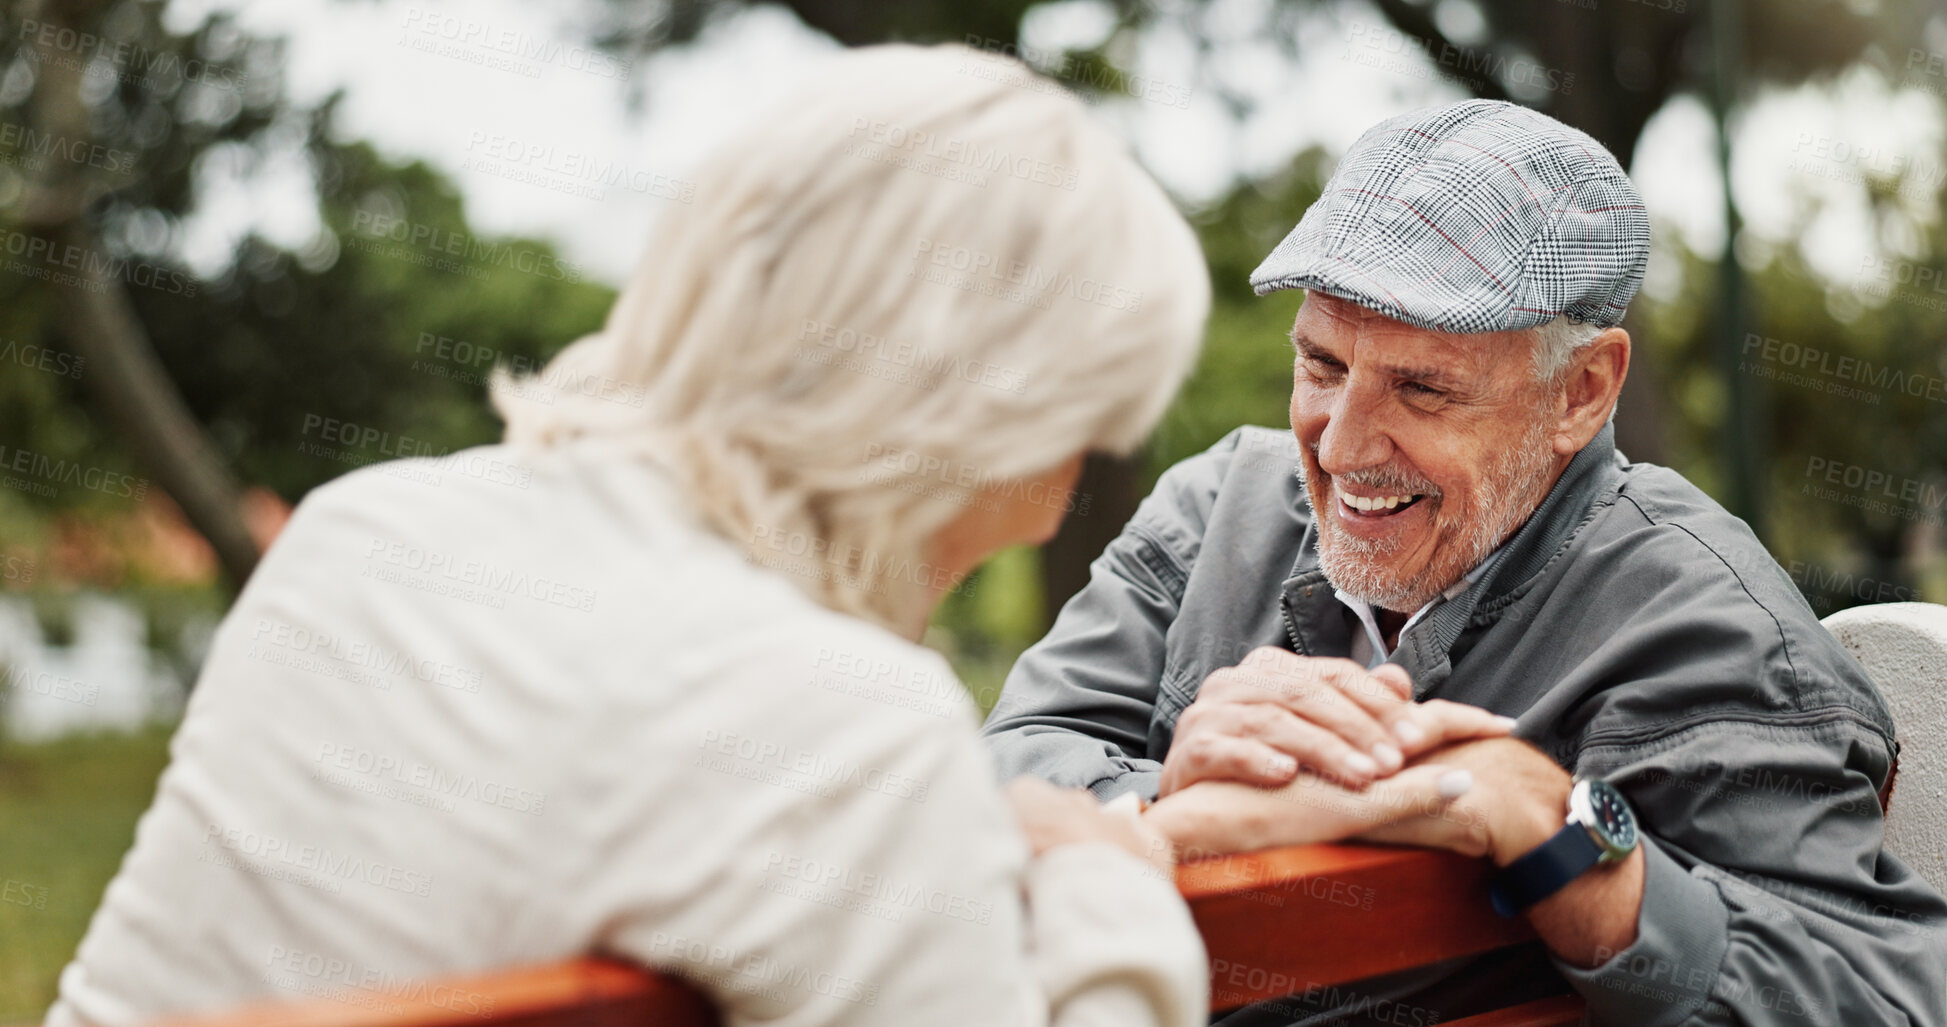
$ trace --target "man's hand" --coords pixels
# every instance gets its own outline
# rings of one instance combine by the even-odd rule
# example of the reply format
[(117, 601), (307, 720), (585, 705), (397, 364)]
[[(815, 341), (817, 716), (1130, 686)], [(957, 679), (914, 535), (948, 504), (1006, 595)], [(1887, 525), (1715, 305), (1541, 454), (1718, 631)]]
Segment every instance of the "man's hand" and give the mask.
[(1402, 819), (1361, 834), (1365, 840), (1443, 848), (1466, 855), (1490, 858), (1498, 867), (1507, 865), (1556, 833), (1564, 825), (1573, 781), (1552, 759), (1528, 743), (1513, 738), (1494, 738), (1460, 742), (1423, 757), (1429, 762), (1471, 772), (1476, 785), (1448, 816)]
[(1223, 780), (1274, 788), (1293, 781), (1301, 767), (1356, 789), (1401, 769), (1412, 757), (1455, 740), (1506, 735), (1514, 721), (1474, 707), (1438, 700), (1413, 703), (1411, 682), (1403, 668), (1390, 663), (1370, 672), (1351, 660), (1300, 656), (1272, 646), (1253, 650), (1239, 666), (1213, 671), (1180, 718), (1163, 766), (1158, 793), (1160, 798), (1199, 782)]
[[(1463, 742), (1427, 755), (1428, 764), (1467, 769), (1475, 785), (1441, 815), (1403, 818), (1362, 833), (1364, 840), (1430, 846), (1488, 858), (1504, 867), (1554, 836), (1565, 824), (1572, 778), (1547, 755), (1520, 740), (1504, 738)], [(1565, 961), (1584, 967), (1597, 966), (1635, 941), (1646, 873), (1641, 847), (1620, 862), (1591, 870), (1527, 910), (1526, 915), (1549, 949)]]
[(1004, 791), (1035, 857), (1057, 846), (1092, 841), (1108, 841), (1145, 860), (1167, 877), (1174, 864), (1173, 847), (1158, 829), (1134, 815), (1107, 811), (1087, 790), (1059, 788), (1037, 778), (1022, 776), (1009, 781)]

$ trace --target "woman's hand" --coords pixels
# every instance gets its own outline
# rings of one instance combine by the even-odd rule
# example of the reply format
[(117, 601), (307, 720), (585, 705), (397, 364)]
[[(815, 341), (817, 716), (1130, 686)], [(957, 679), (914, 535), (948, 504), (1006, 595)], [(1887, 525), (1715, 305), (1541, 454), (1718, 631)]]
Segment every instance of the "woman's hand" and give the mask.
[(1179, 857), (1211, 856), (1281, 846), (1337, 841), (1369, 833), (1399, 821), (1448, 815), (1452, 802), (1473, 787), (1472, 773), (1436, 763), (1411, 767), (1357, 791), (1307, 772), (1281, 788), (1270, 789), (1224, 781), (1203, 781), (1165, 797), (1148, 808), (1141, 818), (1176, 844)]
[(1036, 857), (1060, 845), (1094, 841), (1108, 841), (1143, 859), (1167, 876), (1175, 865), (1171, 841), (1139, 816), (1107, 810), (1086, 790), (1058, 788), (1039, 779), (1023, 776), (1008, 783), (1005, 793)]

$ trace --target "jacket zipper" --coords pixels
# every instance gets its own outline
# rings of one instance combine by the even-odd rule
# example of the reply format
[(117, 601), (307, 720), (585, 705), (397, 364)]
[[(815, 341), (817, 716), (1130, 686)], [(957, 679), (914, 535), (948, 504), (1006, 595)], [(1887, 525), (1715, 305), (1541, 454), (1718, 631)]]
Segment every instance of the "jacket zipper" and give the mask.
[(1295, 652), (1301, 655), (1311, 655), (1299, 635), (1289, 605), (1289, 598), (1287, 594), (1281, 593), (1279, 602), (1280, 606), (1281, 618)]

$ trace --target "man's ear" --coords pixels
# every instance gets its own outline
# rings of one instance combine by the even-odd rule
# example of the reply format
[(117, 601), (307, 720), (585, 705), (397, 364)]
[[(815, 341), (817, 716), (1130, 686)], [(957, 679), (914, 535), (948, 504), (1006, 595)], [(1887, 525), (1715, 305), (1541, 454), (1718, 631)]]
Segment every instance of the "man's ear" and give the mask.
[(1558, 403), (1560, 412), (1558, 424), (1552, 440), (1554, 452), (1563, 456), (1571, 456), (1589, 443), (1607, 422), (1618, 400), (1629, 364), (1631, 340), (1627, 332), (1619, 327), (1611, 327), (1598, 335), (1586, 345), (1578, 348), (1572, 358)]

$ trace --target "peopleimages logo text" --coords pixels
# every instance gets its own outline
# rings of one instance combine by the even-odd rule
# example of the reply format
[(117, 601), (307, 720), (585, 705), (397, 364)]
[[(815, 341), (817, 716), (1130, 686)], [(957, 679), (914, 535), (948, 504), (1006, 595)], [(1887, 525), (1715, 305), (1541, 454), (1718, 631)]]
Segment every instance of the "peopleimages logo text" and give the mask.
[(135, 476), (53, 457), (22, 448), (12, 448), (0, 443), (0, 471), (31, 476), (42, 481), (80, 487), (115, 497), (141, 499), (147, 494), (149, 482)]
[(583, 278), (578, 267), (549, 253), (531, 248), (490, 242), (479, 238), (361, 208), (353, 211), (352, 230), (370, 239), (379, 239), (492, 267), (505, 267), (551, 279), (578, 282)]
[(142, 79), (180, 74), (183, 80), (223, 89), (236, 89), (247, 81), (248, 75), (231, 68), (195, 57), (185, 58), (173, 52), (151, 50), (130, 42), (117, 40), (34, 19), (23, 19), (17, 37), (47, 50), (72, 54), (66, 60), (76, 63), (99, 59), (126, 71), (115, 78), (126, 80), (131, 77)]
[(37, 277), (48, 277), (36, 271), (52, 269), (75, 273), (71, 276), (57, 276), (62, 284), (75, 284), (92, 287), (95, 279), (120, 279), (130, 285), (154, 289), (169, 294), (192, 298), (197, 294), (195, 279), (177, 271), (145, 262), (132, 261), (68, 243), (57, 243), (48, 238), (19, 231), (0, 230), (0, 249), (17, 271)]
[(0, 145), (27, 155), (58, 158), (69, 163), (115, 172), (126, 172), (134, 169), (135, 153), (103, 146), (89, 141), (36, 130), (30, 126), (9, 123), (0, 126)]

